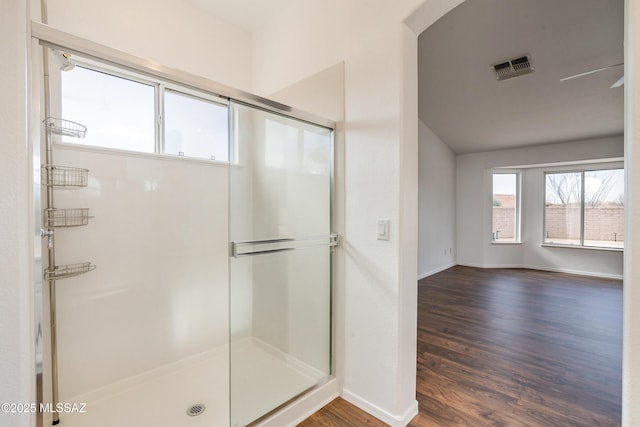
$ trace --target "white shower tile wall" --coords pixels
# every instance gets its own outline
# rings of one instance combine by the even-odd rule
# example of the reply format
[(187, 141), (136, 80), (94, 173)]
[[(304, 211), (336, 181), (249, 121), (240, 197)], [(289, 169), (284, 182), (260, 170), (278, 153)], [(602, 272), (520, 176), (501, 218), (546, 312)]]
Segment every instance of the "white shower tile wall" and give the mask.
[(57, 164), (82, 166), (90, 170), (88, 188), (56, 190), (56, 207), (88, 207), (92, 216), (88, 226), (56, 230), (57, 264), (91, 261), (98, 266), (92, 273), (57, 282), (59, 391), (63, 401), (217, 348), (226, 344), (228, 339), (227, 166), (190, 161), (64, 147), (54, 150)]

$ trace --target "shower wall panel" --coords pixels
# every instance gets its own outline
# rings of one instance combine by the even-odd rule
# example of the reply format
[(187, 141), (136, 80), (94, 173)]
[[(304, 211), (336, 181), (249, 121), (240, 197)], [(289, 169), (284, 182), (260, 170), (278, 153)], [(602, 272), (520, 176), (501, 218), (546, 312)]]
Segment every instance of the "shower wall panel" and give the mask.
[(223, 348), (228, 340), (228, 257), (227, 166), (213, 163), (65, 147), (56, 148), (55, 157), (58, 164), (90, 168), (88, 188), (56, 191), (57, 207), (88, 207), (93, 218), (86, 227), (61, 229), (56, 232), (57, 263), (71, 263), (91, 260), (98, 266), (92, 273), (58, 282), (57, 286), (60, 396), (64, 400), (215, 348)]

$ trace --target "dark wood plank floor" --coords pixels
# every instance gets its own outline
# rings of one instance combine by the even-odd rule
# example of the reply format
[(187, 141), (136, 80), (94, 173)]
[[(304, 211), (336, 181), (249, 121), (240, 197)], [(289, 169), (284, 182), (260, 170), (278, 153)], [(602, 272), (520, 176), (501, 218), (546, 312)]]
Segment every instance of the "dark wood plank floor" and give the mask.
[[(621, 421), (622, 329), (622, 281), (519, 269), (480, 269), (458, 266), (419, 281), (418, 296), (418, 340), (417, 395), (420, 411), (409, 426), (619, 426)], [(301, 426), (384, 426), (381, 422), (340, 399), (336, 400), (305, 421)]]
[(363, 411), (340, 398), (337, 398), (307, 419), (298, 426), (305, 427), (358, 427), (362, 426), (379, 427), (386, 427), (387, 425), (376, 418)]

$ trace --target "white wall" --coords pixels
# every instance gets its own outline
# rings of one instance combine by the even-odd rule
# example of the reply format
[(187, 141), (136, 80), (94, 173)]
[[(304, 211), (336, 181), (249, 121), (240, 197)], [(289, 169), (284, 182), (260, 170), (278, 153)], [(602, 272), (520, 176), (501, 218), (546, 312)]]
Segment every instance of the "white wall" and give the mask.
[[(3, 0), (0, 4), (0, 53), (5, 60), (0, 65), (0, 133), (3, 137), (0, 161), (0, 203), (3, 213), (0, 218), (0, 317), (0, 402), (35, 402), (35, 341), (33, 315), (32, 245), (33, 225), (31, 220), (30, 153), (27, 136), (28, 128), (27, 66), (28, 62), (28, 12), (26, 3), (18, 0)], [(9, 414), (0, 412), (0, 425), (5, 426), (25, 427), (33, 425), (35, 418), (34, 414)]]
[(538, 228), (542, 226), (539, 221), (542, 216), (542, 170), (525, 172), (523, 182), (522, 219), (523, 241), (521, 245), (503, 245), (491, 243), (491, 214), (492, 168), (499, 167), (543, 165), (553, 163), (623, 158), (623, 141), (621, 136), (583, 141), (462, 155), (457, 156), (456, 164), (457, 176), (456, 191), (458, 264), (485, 267), (527, 267), (587, 274), (593, 274), (618, 277), (622, 276), (622, 256), (620, 252), (558, 248), (540, 248), (542, 232)]
[(425, 277), (455, 265), (456, 255), (456, 220), (455, 198), (456, 188), (455, 155), (448, 146), (441, 141), (424, 123), (420, 121), (419, 132), (419, 203), (418, 256), (418, 279)]
[[(157, 62), (163, 65), (190, 72), (239, 89), (251, 91), (251, 38), (249, 33), (222, 20), (187, 2), (170, 0), (138, 0), (134, 1), (118, 0), (109, 1), (91, 0), (49, 0), (49, 25), (61, 30), (110, 47)], [(39, 21), (39, 1), (32, 0), (34, 20)]]

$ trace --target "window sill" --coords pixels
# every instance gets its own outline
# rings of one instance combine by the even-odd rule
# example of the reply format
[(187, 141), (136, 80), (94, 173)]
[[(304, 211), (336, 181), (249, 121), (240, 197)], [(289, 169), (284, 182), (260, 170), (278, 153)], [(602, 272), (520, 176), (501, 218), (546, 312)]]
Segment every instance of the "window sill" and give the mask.
[(63, 142), (54, 142), (53, 146), (58, 149), (74, 151), (80, 151), (93, 152), (114, 155), (142, 158), (167, 161), (190, 162), (198, 163), (221, 167), (239, 166), (235, 164), (231, 164), (227, 161), (217, 160), (210, 160), (201, 158), (184, 156), (172, 155), (174, 154), (135, 151), (112, 148), (102, 147)]
[(499, 245), (497, 246), (504, 245), (522, 245), (522, 242), (500, 242), (492, 241), (491, 244), (494, 245)]
[(624, 252), (624, 248), (597, 247), (593, 246), (568, 245), (556, 244), (546, 243), (542, 243), (540, 247), (563, 248), (573, 249), (594, 250), (600, 251), (619, 252)]

